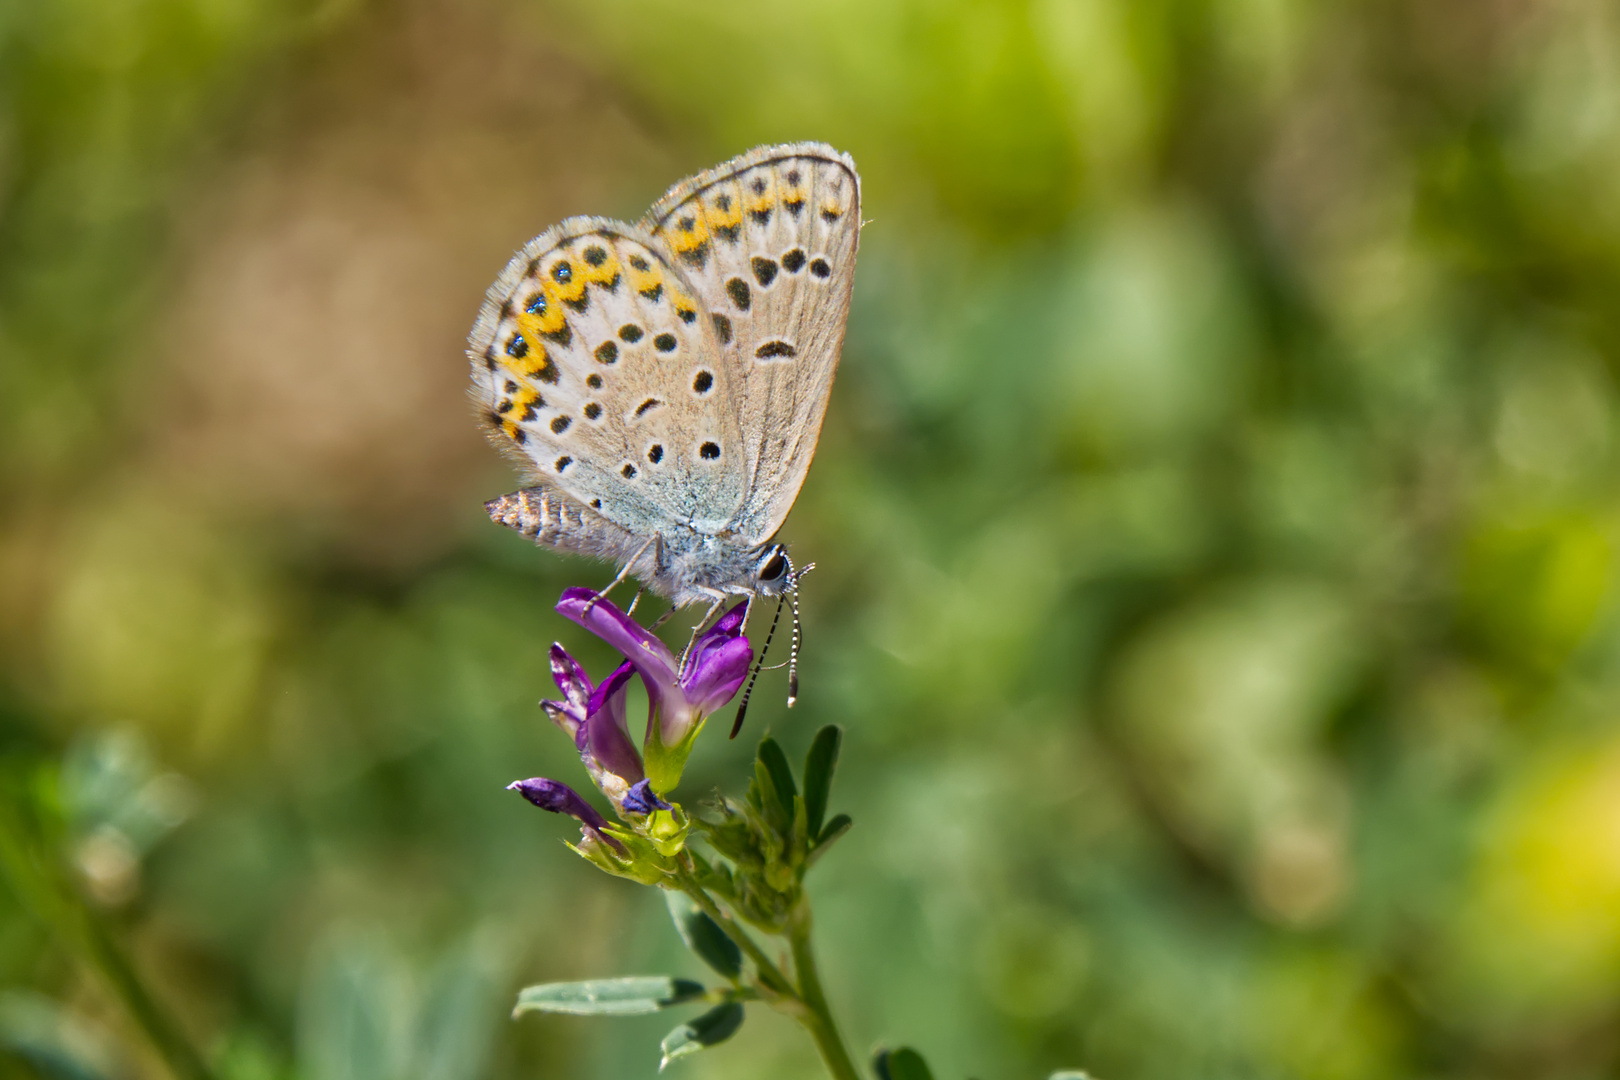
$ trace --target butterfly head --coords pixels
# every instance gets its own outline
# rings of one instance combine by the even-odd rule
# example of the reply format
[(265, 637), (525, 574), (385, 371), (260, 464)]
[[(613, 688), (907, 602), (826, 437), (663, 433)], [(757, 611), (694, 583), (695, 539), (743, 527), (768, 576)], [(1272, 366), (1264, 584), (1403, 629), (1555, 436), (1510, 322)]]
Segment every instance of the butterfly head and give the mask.
[(780, 596), (792, 589), (796, 583), (797, 576), (785, 545), (778, 543), (770, 543), (761, 550), (754, 569), (754, 591), (765, 596)]

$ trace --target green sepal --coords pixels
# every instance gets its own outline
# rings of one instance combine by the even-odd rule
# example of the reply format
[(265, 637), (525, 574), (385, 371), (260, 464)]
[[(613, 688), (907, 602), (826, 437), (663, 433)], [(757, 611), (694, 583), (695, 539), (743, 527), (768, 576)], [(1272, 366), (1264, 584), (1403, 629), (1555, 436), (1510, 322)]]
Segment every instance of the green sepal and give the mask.
[(622, 855), (606, 844), (593, 841), (583, 841), (578, 845), (564, 841), (571, 850), (610, 874), (630, 879), (642, 884), (659, 884), (674, 868), (673, 863), (661, 854), (651, 842), (621, 825), (609, 823), (602, 831), (623, 845), (628, 855)]
[(804, 772), (804, 799), (806, 811), (808, 835), (812, 837), (818, 836), (824, 823), (831, 785), (841, 745), (842, 729), (836, 725), (826, 725), (818, 731), (807, 754)]
[(520, 992), (512, 1014), (514, 1018), (531, 1011), (577, 1015), (643, 1015), (702, 998), (707, 992), (701, 984), (690, 980), (667, 976), (633, 976), (618, 978), (541, 984), (525, 988)]
[(701, 717), (675, 746), (667, 746), (662, 742), (661, 715), (656, 711), (650, 720), (643, 750), (646, 777), (651, 781), (651, 788), (660, 795), (672, 791), (678, 784), (696, 740), (707, 719)]
[(931, 1071), (920, 1054), (910, 1047), (902, 1047), (891, 1051), (882, 1047), (874, 1054), (872, 1068), (879, 1080), (934, 1080)]
[(663, 857), (672, 858), (679, 854), (685, 846), (685, 839), (692, 822), (677, 803), (670, 811), (656, 810), (644, 819), (642, 829), (648, 840)]
[(718, 1044), (730, 1038), (740, 1028), (745, 1015), (743, 1006), (735, 1001), (728, 1001), (676, 1028), (663, 1039), (660, 1045), (662, 1056), (659, 1068), (661, 1072), (671, 1061)]
[(665, 890), (665, 898), (673, 923), (687, 947), (719, 974), (730, 980), (736, 980), (742, 971), (742, 955), (739, 946), (727, 936), (720, 926), (685, 893), (673, 888)]

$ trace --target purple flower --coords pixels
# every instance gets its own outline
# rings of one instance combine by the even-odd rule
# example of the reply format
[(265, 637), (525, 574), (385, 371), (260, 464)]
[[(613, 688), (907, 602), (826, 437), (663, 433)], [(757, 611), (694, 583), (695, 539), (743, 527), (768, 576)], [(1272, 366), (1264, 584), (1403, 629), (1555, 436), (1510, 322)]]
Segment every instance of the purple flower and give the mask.
[(657, 789), (668, 791), (678, 778), (693, 737), (705, 718), (730, 701), (745, 680), (752, 657), (752, 648), (740, 632), (747, 603), (737, 604), (698, 638), (681, 665), (666, 646), (616, 606), (584, 587), (565, 590), (556, 610), (618, 649), (641, 677), (648, 692), (652, 714), (643, 748)]
[(593, 687), (584, 669), (558, 643), (551, 647), (551, 664), (555, 679), (563, 694), (563, 701), (542, 700), (541, 705), (557, 725), (572, 738), (593, 781), (617, 806), (630, 786), (644, 778), (642, 762), (628, 731), (625, 712), (627, 687), (634, 668), (627, 663), (622, 664), (601, 685)]
[[(664, 644), (618, 608), (585, 588), (572, 588), (564, 592), (557, 609), (619, 650), (627, 659), (600, 684), (594, 685), (584, 668), (559, 645), (552, 645), (549, 662), (563, 698), (540, 703), (554, 722), (572, 738), (590, 777), (627, 822), (630, 814), (648, 816), (677, 809), (659, 794), (675, 787), (704, 719), (731, 700), (745, 679), (752, 657), (751, 646), (741, 633), (745, 604), (736, 605), (695, 640), (684, 662), (680, 664)], [(606, 867), (618, 866), (595, 855), (607, 844), (623, 856), (625, 847), (603, 830), (607, 822), (573, 790), (555, 781), (537, 778), (510, 785), (538, 807), (577, 817), (586, 835), (579, 850)], [(626, 695), (632, 673), (640, 675), (649, 695), (650, 711), (642, 753), (637, 750), (626, 723)], [(652, 821), (637, 823), (634, 829), (666, 857), (677, 851), (687, 825), (679, 813), (672, 820), (667, 813)]]
[(655, 810), (670, 810), (673, 806), (659, 797), (651, 788), (649, 780), (644, 779), (631, 787), (622, 801), (622, 808), (628, 811), (645, 814), (651, 813)]
[(567, 785), (545, 778), (533, 778), (509, 784), (507, 789), (516, 791), (534, 805), (552, 812), (566, 814), (575, 818), (581, 823), (582, 833), (586, 839), (608, 844), (623, 855), (625, 850), (622, 844), (602, 830), (607, 826), (606, 820), (582, 797)]

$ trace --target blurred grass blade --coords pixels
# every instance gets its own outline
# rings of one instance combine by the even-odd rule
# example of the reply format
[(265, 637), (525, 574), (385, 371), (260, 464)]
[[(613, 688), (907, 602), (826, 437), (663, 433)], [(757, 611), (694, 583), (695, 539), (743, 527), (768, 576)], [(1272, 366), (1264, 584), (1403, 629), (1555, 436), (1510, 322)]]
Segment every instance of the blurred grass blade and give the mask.
[(120, 1075), (116, 1060), (98, 1033), (50, 998), (25, 991), (0, 992), (0, 1048), (28, 1063), (42, 1076), (58, 1080), (109, 1080)]
[(873, 1069), (879, 1080), (933, 1080), (932, 1073), (921, 1055), (910, 1047), (902, 1047), (892, 1051), (880, 1048), (873, 1057)]
[(726, 1002), (673, 1030), (661, 1042), (662, 1057), (659, 1068), (661, 1072), (671, 1061), (721, 1043), (732, 1036), (740, 1027), (745, 1015), (743, 1006), (735, 1002)]
[(1047, 1080), (1092, 1080), (1088, 1073), (1081, 1070), (1063, 1070), (1052, 1073)]
[(443, 960), (428, 985), (415, 1022), (417, 1042), (414, 1075), (419, 1080), (474, 1080), (487, 1074), (487, 1064), (498, 1034), (496, 992), (491, 960), (486, 959), (475, 938)]
[(535, 1011), (576, 1015), (640, 1015), (654, 1012), (701, 997), (706, 989), (694, 981), (667, 976), (638, 976), (621, 978), (540, 984), (521, 990), (512, 1015), (516, 1017), (526, 1012)]
[(692, 899), (684, 893), (671, 889), (665, 891), (666, 903), (673, 921), (687, 947), (718, 973), (728, 979), (736, 979), (742, 970), (742, 955), (740, 949), (708, 914), (702, 911)]
[(826, 725), (817, 733), (807, 754), (804, 772), (804, 797), (807, 817), (808, 835), (817, 838), (823, 825), (833, 776), (840, 748), (842, 732), (838, 725)]
[(773, 738), (767, 736), (761, 740), (757, 754), (758, 760), (768, 772), (775, 790), (777, 803), (790, 823), (794, 816), (794, 800), (797, 790), (791, 768), (785, 755), (780, 746)]

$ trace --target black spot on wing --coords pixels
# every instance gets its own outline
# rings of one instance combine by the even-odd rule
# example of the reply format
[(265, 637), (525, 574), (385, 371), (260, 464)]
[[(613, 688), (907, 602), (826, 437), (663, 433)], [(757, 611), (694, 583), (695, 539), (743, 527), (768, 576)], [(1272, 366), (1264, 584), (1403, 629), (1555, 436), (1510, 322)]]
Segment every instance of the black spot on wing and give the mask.
[(787, 342), (779, 339), (763, 343), (755, 351), (756, 358), (763, 359), (770, 359), (780, 357), (792, 358), (797, 355), (795, 347)]
[(783, 254), (781, 258), (781, 265), (783, 269), (791, 273), (797, 273), (803, 268), (806, 262), (806, 255), (800, 248), (794, 248)]
[(755, 278), (761, 287), (769, 286), (778, 274), (778, 266), (775, 261), (764, 257), (756, 256), (751, 259), (751, 268)]
[(751, 292), (747, 283), (740, 278), (734, 277), (726, 282), (725, 289), (733, 304), (741, 311), (749, 310), (751, 303)]
[(732, 326), (728, 317), (719, 313), (711, 313), (711, 318), (717, 337), (722, 345), (729, 344), (732, 338)]

